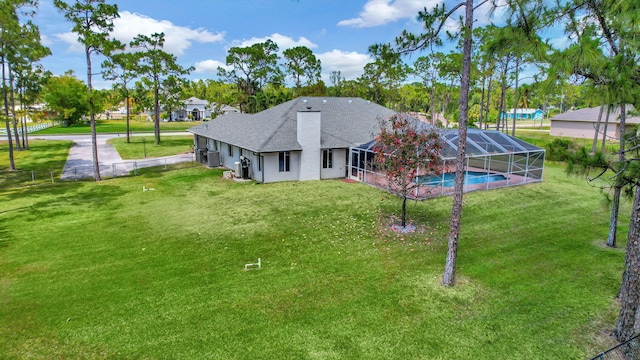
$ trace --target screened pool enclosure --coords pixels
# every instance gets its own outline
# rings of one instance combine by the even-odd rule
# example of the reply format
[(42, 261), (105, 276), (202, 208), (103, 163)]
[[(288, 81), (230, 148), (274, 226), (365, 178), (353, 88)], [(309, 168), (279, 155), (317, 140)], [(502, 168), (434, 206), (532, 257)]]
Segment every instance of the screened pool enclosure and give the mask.
[[(467, 140), (464, 192), (493, 189), (538, 182), (542, 181), (543, 175), (545, 150), (521, 140), (498, 131), (474, 129), (468, 129)], [(443, 148), (439, 154), (443, 172), (437, 176), (420, 176), (418, 168), (418, 175), (413, 181), (417, 185), (412, 193), (412, 198), (425, 198), (449, 195), (454, 192), (455, 168), (455, 160), (457, 152), (458, 130), (442, 130), (441, 137)], [(385, 188), (389, 186), (384, 173), (376, 167), (374, 160), (374, 153), (375, 141), (356, 147), (352, 147), (350, 151), (349, 178), (357, 180), (378, 187)]]

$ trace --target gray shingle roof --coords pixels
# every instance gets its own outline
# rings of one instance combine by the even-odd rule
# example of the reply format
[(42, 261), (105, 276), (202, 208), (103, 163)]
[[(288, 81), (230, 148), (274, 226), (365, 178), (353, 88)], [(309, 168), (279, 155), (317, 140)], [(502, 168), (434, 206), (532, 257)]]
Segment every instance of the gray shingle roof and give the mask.
[[(578, 122), (582, 121), (587, 122), (597, 122), (600, 111), (600, 106), (592, 108), (587, 108), (570, 111), (556, 115), (550, 119), (553, 120), (576, 121)], [(619, 123), (620, 107), (612, 107), (608, 122)], [(626, 122), (629, 123), (640, 123), (640, 117), (636, 116), (627, 115)], [(625, 107), (628, 113), (634, 109), (630, 104)], [(607, 109), (605, 107), (601, 121), (605, 121)]]
[(191, 97), (185, 100), (184, 101), (185, 104), (194, 105), (209, 105), (209, 103), (207, 100), (203, 100), (195, 97)]
[(321, 148), (345, 148), (362, 144), (371, 140), (379, 131), (379, 121), (393, 115), (395, 111), (359, 98), (315, 97), (300, 97), (256, 114), (231, 113), (220, 116), (213, 120), (191, 128), (187, 131), (195, 134), (238, 146), (256, 152), (272, 152), (296, 150), (303, 150), (297, 140), (297, 112), (308, 107), (321, 113)]

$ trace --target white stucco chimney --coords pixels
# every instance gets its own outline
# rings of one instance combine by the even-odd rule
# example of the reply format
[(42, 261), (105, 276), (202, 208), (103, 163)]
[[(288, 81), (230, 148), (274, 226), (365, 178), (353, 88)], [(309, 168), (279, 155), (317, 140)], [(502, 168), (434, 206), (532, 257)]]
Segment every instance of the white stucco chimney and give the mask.
[(302, 148), (300, 163), (300, 180), (320, 180), (321, 154), (321, 112), (316, 110), (312, 110), (310, 106), (305, 109), (297, 112), (297, 139)]

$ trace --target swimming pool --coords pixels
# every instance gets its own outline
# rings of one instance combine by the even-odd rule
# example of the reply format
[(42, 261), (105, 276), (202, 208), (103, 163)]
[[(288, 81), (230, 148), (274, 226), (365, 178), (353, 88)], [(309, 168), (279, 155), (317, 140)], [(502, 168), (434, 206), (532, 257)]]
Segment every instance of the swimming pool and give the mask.
[[(465, 172), (465, 185), (485, 184), (491, 182), (506, 180), (505, 176), (498, 174), (492, 174), (484, 172), (470, 171)], [(430, 186), (436, 186), (453, 187), (455, 180), (455, 173), (445, 173), (438, 176), (418, 176), (415, 181)]]

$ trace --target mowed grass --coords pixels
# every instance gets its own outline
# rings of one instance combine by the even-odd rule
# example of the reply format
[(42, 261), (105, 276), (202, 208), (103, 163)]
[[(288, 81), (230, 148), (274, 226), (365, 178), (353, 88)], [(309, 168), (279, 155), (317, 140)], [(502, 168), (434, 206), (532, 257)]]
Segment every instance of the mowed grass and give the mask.
[[(75, 124), (70, 126), (64, 127), (60, 125), (51, 127), (37, 132), (36, 135), (49, 135), (72, 134), (91, 134), (91, 128), (89, 124)], [(96, 123), (96, 133), (115, 133), (126, 134), (126, 120), (98, 120)], [(202, 122), (160, 122), (160, 127), (161, 131), (183, 131), (201, 123)], [(151, 121), (130, 121), (130, 132), (154, 132), (154, 123)]]
[[(553, 164), (546, 169), (544, 183), (465, 195), (458, 263), (458, 286), (446, 289), (439, 285), (444, 265), (451, 198), (440, 198), (408, 205), (411, 220), (420, 225), (418, 234), (392, 236), (383, 226), (400, 208), (400, 200), (366, 185), (339, 181), (293, 182), (261, 185), (221, 181), (222, 171), (195, 168), (94, 183), (77, 183), (0, 192), (0, 353), (5, 358), (65, 359), (72, 358), (288, 359), (582, 359), (606, 348), (599, 336), (612, 329), (617, 315), (614, 300), (620, 281), (625, 253), (601, 246), (607, 234), (608, 212), (601, 205), (602, 195), (579, 178), (567, 177), (561, 167)], [(620, 237), (624, 240), (630, 204), (623, 204)], [(263, 269), (244, 272), (244, 264), (256, 262), (261, 257)], [(143, 193), (142, 185), (156, 190)]]
[(184, 136), (161, 136), (161, 142), (158, 146), (154, 144), (155, 138), (152, 136), (136, 136), (130, 138), (130, 143), (126, 143), (126, 137), (114, 138), (106, 141), (114, 146), (123, 159), (141, 159), (145, 157), (158, 157), (182, 154), (193, 151), (193, 135), (186, 135)]
[[(70, 141), (29, 140), (29, 150), (24, 150), (18, 151), (14, 149), (14, 161), (17, 169), (40, 170), (51, 170), (62, 169), (66, 161), (69, 150), (74, 143)], [(0, 143), (0, 171), (9, 170), (8, 142), (3, 140)]]
[[(540, 131), (525, 129), (518, 129), (516, 132), (517, 137), (534, 145), (544, 148), (555, 139), (571, 140), (577, 147), (586, 147), (590, 152), (594, 139), (561, 137), (551, 136), (548, 131)], [(605, 153), (613, 153), (619, 150), (619, 141), (615, 140), (608, 140), (605, 145)], [(597, 149), (598, 151), (602, 149), (602, 142), (600, 138), (597, 143)]]
[(35, 183), (50, 182), (51, 177), (58, 178), (63, 168), (70, 149), (73, 143), (70, 141), (58, 141), (30, 140), (29, 143), (30, 150), (14, 151), (14, 161), (17, 171), (9, 171), (8, 141), (0, 141), (0, 189), (10, 187), (31, 185)]

